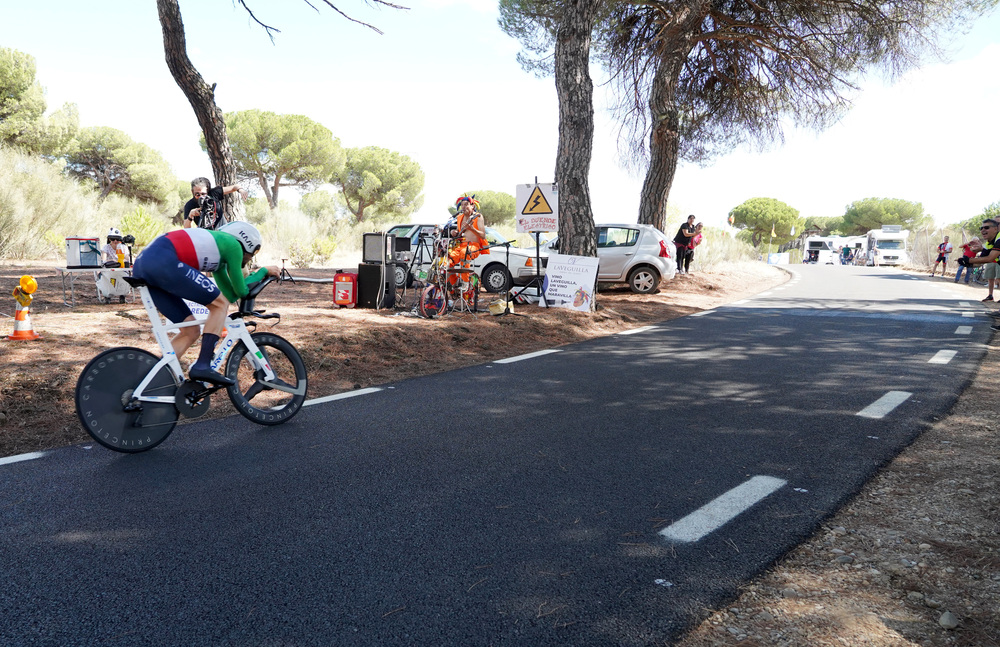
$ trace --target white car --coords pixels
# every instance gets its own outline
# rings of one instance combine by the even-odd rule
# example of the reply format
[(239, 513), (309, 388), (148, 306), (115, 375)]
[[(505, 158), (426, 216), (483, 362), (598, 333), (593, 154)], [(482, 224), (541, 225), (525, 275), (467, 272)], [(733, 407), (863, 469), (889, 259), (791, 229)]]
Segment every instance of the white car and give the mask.
[[(637, 224), (597, 224), (597, 253), (599, 260), (598, 279), (599, 283), (626, 283), (634, 293), (646, 294), (656, 291), (661, 281), (673, 279), (676, 273), (675, 246), (663, 233), (651, 225)], [(558, 237), (542, 245), (541, 256), (559, 252)]]
[[(490, 227), (486, 227), (486, 237), (491, 247), (488, 254), (481, 254), (471, 261), (472, 267), (479, 276), (483, 287), (489, 292), (495, 293), (503, 292), (516, 285), (526, 285), (535, 275), (535, 248), (527, 249), (515, 247), (498, 232)], [(403, 266), (397, 266), (396, 279), (397, 287), (405, 280), (409, 286), (414, 278), (418, 278), (429, 270), (434, 257), (434, 240), (443, 227), (434, 225), (413, 224), (393, 226), (386, 233), (400, 237), (409, 238), (411, 242), (410, 252), (403, 253), (402, 259), (408, 264), (409, 274)], [(541, 259), (543, 274), (545, 258)]]

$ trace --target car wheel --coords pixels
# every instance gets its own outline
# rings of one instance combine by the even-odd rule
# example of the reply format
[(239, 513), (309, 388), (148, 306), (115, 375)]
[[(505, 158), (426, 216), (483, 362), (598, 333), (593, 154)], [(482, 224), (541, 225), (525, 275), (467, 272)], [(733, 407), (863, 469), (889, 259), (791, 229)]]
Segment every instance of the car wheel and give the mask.
[(494, 293), (505, 292), (510, 289), (512, 282), (511, 276), (507, 269), (501, 264), (492, 264), (484, 269), (481, 276), (482, 284), (487, 292)]
[(627, 281), (630, 289), (635, 293), (642, 294), (646, 294), (654, 292), (658, 288), (660, 281), (660, 277), (658, 273), (650, 267), (645, 266), (641, 266), (634, 269), (629, 273)]
[(413, 275), (407, 271), (406, 267), (402, 265), (394, 265), (394, 277), (396, 288), (400, 289), (412, 287), (413, 283)]

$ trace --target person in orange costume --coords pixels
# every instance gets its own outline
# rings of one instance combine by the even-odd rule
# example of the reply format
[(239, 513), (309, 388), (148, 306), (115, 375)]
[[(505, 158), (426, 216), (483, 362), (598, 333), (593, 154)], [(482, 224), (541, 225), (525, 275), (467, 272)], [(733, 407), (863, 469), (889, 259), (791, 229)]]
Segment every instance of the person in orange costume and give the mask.
[(469, 261), (478, 257), (480, 253), (488, 254), (488, 242), (485, 237), (485, 223), (482, 214), (478, 211), (479, 203), (474, 196), (463, 195), (455, 202), (458, 210), (457, 223), (457, 243), (453, 245), (448, 254), (451, 267), (470, 267)]

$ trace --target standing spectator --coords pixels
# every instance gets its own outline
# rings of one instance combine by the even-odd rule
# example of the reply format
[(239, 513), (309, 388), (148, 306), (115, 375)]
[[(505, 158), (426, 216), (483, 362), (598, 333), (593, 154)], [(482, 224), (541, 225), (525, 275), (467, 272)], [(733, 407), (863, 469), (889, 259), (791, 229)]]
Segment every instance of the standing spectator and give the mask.
[(942, 243), (938, 245), (938, 255), (930, 275), (932, 278), (935, 274), (938, 263), (942, 263), (942, 277), (946, 276), (946, 268), (949, 254), (953, 251), (953, 246), (949, 241), (949, 237), (945, 236)]
[(685, 274), (691, 274), (690, 265), (693, 261), (694, 249), (702, 242), (703, 238), (702, 231), (703, 227), (703, 223), (698, 223), (695, 227), (695, 235), (690, 240), (683, 261)]
[(975, 257), (977, 253), (983, 249), (981, 241), (977, 238), (973, 239), (959, 247), (963, 250), (963, 257), (959, 259), (954, 282), (958, 283), (961, 277), (963, 270), (965, 271), (965, 283), (969, 284), (972, 272), (972, 267), (966, 262), (962, 262), (962, 258), (967, 259), (971, 259)]
[(851, 251), (850, 247), (846, 245), (841, 248), (840, 253), (840, 261), (842, 265), (847, 265), (850, 263)]
[[(983, 220), (980, 230), (982, 238), (982, 250), (979, 256), (966, 260), (964, 256), (959, 261), (971, 266), (978, 265), (984, 265), (984, 276), (988, 281), (988, 296), (981, 301), (986, 302), (994, 301), (994, 289), (996, 281), (1000, 273), (1000, 266), (997, 261), (1000, 257), (1000, 244), (998, 244), (997, 238), (1000, 228), (997, 221), (991, 218)], [(995, 324), (992, 329), (1000, 330)]]
[(208, 178), (200, 177), (194, 179), (191, 184), (193, 198), (185, 204), (183, 228), (190, 228), (194, 226), (205, 229), (217, 230), (226, 224), (223, 208), (223, 196), (238, 191), (245, 200), (248, 194), (247, 190), (236, 185), (221, 187), (212, 187)]
[(696, 234), (696, 229), (694, 223), (696, 217), (693, 214), (688, 216), (686, 223), (681, 225), (673, 241), (677, 251), (677, 256), (678, 274), (685, 274), (686, 270), (682, 269), (687, 257), (687, 253), (689, 249), (691, 240)]

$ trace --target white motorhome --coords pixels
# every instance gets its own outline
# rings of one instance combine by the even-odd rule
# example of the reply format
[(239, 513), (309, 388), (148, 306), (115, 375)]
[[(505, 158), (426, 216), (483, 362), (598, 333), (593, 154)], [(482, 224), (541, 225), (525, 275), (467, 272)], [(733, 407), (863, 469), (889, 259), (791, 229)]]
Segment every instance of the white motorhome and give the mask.
[(879, 265), (902, 265), (908, 262), (907, 243), (910, 231), (902, 230), (900, 225), (883, 225), (881, 229), (868, 231), (865, 250), (868, 265), (874, 265), (874, 255), (877, 254)]
[(809, 236), (804, 240), (803, 259), (803, 263), (826, 264), (835, 264), (838, 262), (837, 255), (838, 251), (837, 246), (838, 237)]

